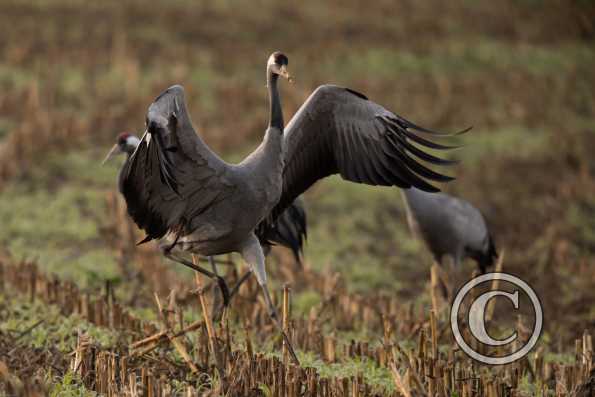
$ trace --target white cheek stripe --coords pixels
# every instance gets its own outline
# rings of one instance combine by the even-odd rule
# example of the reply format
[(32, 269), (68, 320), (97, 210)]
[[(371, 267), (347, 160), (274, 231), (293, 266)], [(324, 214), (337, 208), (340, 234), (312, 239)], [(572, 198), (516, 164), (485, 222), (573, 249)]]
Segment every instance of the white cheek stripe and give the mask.
[(267, 66), (271, 66), (271, 65), (275, 64), (275, 62), (274, 55), (271, 55), (268, 60), (267, 62)]
[(132, 147), (136, 147), (140, 143), (140, 139), (135, 136), (132, 136), (132, 135), (128, 137), (126, 141), (127, 145), (131, 146)]

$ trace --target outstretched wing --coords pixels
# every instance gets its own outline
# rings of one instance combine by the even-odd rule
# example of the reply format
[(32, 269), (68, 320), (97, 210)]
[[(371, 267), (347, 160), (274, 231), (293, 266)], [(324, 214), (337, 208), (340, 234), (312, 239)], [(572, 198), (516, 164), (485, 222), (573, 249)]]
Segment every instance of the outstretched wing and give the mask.
[(453, 147), (438, 144), (419, 136), (416, 132), (440, 134), (416, 125), (376, 104), (357, 92), (336, 86), (325, 85), (316, 89), (284, 129), (286, 148), (282, 195), (269, 220), (275, 219), (290, 203), (318, 180), (338, 172), (346, 180), (373, 185), (394, 186), (405, 188), (413, 186), (432, 193), (439, 190), (425, 180), (442, 182), (454, 179), (438, 173), (420, 163), (419, 159), (434, 164), (445, 165), (453, 162), (432, 155), (422, 150), (418, 146), (435, 149), (448, 149)]
[(140, 143), (123, 170), (123, 194), (127, 203), (128, 212), (138, 226), (146, 232), (147, 237), (144, 241), (161, 238), (170, 230), (185, 234), (191, 232), (190, 227), (192, 220), (214, 204), (231, 194), (234, 187), (225, 181), (225, 173), (228, 165), (211, 151), (194, 131), (184, 102), (184, 89), (180, 86), (172, 86), (157, 97), (149, 108), (146, 121), (147, 129)]

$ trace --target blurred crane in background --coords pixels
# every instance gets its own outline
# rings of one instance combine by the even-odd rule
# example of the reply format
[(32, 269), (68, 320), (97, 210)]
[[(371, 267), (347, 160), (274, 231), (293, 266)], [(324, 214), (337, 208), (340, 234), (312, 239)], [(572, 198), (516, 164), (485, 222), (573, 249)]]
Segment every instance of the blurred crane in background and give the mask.
[[(409, 189), (402, 189), (401, 193), (405, 204), (408, 224), (413, 234), (423, 240), (438, 264), (442, 266), (446, 256), (451, 258), (455, 268), (459, 269), (463, 260), (468, 257), (475, 260), (481, 272), (485, 273), (487, 268), (492, 266), (498, 255), (493, 238), (489, 231), (484, 218), (478, 209), (465, 200), (443, 193), (428, 193), (413, 187)], [(449, 295), (451, 287), (443, 284), (449, 291), (442, 291)], [(444, 284), (448, 283), (443, 280)]]

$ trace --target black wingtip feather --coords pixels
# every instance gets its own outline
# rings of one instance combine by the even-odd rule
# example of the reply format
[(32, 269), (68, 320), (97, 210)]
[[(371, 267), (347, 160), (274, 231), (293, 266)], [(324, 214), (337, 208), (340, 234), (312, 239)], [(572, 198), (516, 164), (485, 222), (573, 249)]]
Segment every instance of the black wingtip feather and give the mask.
[(473, 129), (473, 126), (470, 126), (460, 131), (453, 134), (453, 136), (459, 136), (465, 134)]
[(418, 125), (400, 116), (396, 115), (395, 121), (399, 124), (404, 128), (408, 128), (435, 136), (440, 137), (451, 137), (461, 135), (469, 131), (473, 127), (469, 127), (461, 131), (453, 133), (449, 133), (432, 130)]
[[(438, 193), (442, 191), (438, 188), (430, 184), (427, 184), (423, 186), (415, 186), (416, 188), (428, 193)], [(410, 185), (408, 188), (415, 187), (412, 185)]]
[(401, 158), (415, 173), (423, 177), (434, 181), (441, 182), (449, 182), (454, 180), (455, 178), (450, 176), (441, 174), (434, 171), (417, 162), (406, 154), (402, 152)]
[(409, 129), (396, 119), (391, 118), (387, 117), (378, 117), (385, 122), (391, 130), (398, 134), (404, 134), (409, 138), (422, 145), (428, 148), (436, 149), (441, 150), (449, 150), (461, 148), (459, 147), (461, 146), (442, 145), (426, 139), (418, 135)]
[(409, 138), (419, 144), (428, 148), (440, 150), (449, 150), (458, 149), (462, 147), (461, 145), (446, 145), (438, 144), (434, 142), (421, 137), (418, 135), (410, 131), (405, 129), (404, 134)]
[[(401, 168), (398, 174), (399, 178), (405, 179), (405, 184), (394, 183), (395, 186), (406, 188), (413, 186), (422, 190), (429, 192), (437, 192), (441, 190), (432, 185), (421, 177), (425, 174), (430, 174), (430, 170), (426, 168), (422, 165), (408, 157), (402, 149), (395, 147), (396, 150), (391, 151), (390, 156), (405, 164), (405, 167)], [(435, 177), (427, 179), (440, 181), (440, 178)], [(439, 174), (437, 174), (441, 177), (445, 177)]]
[[(390, 136), (393, 145), (399, 144), (403, 146), (406, 150), (418, 158), (435, 165), (454, 165), (460, 162), (457, 160), (440, 158), (423, 151), (413, 145), (404, 138), (397, 134)], [(398, 143), (393, 141), (396, 139)]]
[(136, 246), (139, 246), (148, 242), (154, 239), (149, 235), (147, 235), (144, 239), (136, 243)]

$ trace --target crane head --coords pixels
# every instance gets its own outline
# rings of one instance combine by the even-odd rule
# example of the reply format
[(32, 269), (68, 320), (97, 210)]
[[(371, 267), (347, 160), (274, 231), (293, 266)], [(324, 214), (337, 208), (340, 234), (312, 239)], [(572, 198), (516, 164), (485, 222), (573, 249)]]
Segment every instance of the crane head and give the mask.
[(112, 147), (103, 161), (102, 164), (104, 164), (111, 158), (115, 155), (119, 154), (124, 153), (132, 154), (140, 142), (140, 140), (134, 135), (127, 132), (123, 132), (118, 135), (116, 142), (113, 147)]
[(267, 68), (271, 70), (272, 73), (279, 75), (285, 78), (290, 82), (293, 82), (293, 78), (287, 70), (288, 61), (288, 57), (281, 52), (277, 51), (272, 53), (269, 58), (267, 64)]

